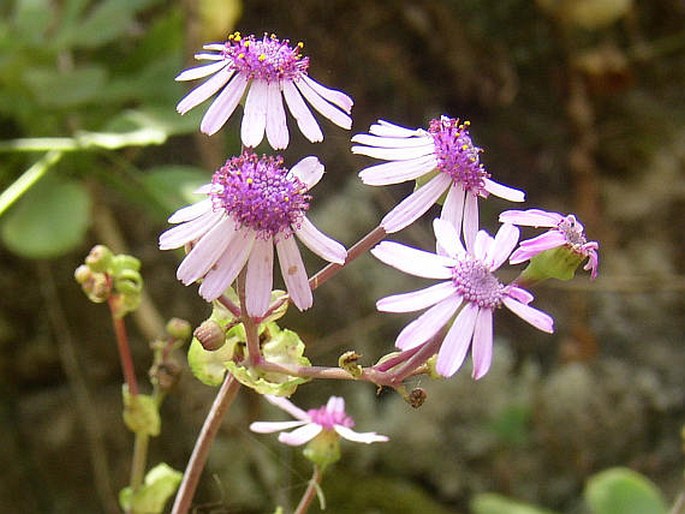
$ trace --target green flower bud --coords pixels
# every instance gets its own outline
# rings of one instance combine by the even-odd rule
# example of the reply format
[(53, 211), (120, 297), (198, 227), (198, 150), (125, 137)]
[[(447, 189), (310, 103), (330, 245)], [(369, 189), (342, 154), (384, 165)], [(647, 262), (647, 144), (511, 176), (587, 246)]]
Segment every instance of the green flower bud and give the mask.
[(517, 282), (527, 285), (535, 284), (550, 278), (554, 278), (563, 281), (567, 281), (573, 278), (577, 269), (587, 257), (565, 245), (543, 251), (530, 259), (529, 265), (525, 268)]
[(85, 260), (85, 264), (93, 271), (103, 273), (107, 271), (111, 265), (113, 254), (111, 250), (106, 245), (96, 245), (91, 250)]
[(83, 264), (78, 266), (74, 272), (74, 277), (78, 284), (83, 284), (91, 278), (93, 273), (88, 265)]
[(185, 320), (178, 318), (171, 318), (167, 323), (165, 329), (166, 332), (172, 339), (180, 341), (186, 341), (190, 339), (192, 335), (192, 328), (189, 322)]
[(139, 272), (131, 269), (125, 269), (114, 276), (114, 288), (120, 293), (126, 295), (140, 295), (143, 288), (143, 279)]
[(141, 269), (141, 261), (135, 257), (129, 255), (123, 254), (115, 255), (111, 262), (110, 270), (113, 275), (117, 275), (121, 273), (126, 270), (131, 270), (137, 272)]
[(303, 451), (304, 456), (323, 470), (328, 466), (338, 461), (341, 456), (339, 441), (340, 437), (335, 431), (324, 429), (313, 439), (306, 445)]

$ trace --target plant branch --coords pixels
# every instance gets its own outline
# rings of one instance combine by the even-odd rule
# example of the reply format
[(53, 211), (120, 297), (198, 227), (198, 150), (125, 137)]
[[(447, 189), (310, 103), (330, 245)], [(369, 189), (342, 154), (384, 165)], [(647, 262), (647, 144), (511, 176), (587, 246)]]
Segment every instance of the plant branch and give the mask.
[(305, 514), (308, 510), (314, 498), (320, 490), (320, 484), (323, 476), (319, 467), (315, 465), (313, 474), (308, 484), (308, 486), (299, 503), (294, 513), (295, 514)]

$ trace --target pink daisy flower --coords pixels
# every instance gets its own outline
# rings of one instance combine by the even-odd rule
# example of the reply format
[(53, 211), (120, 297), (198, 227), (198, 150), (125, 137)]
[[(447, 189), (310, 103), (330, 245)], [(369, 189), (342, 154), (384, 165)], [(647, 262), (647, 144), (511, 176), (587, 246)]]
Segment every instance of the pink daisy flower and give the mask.
[(428, 130), (404, 128), (381, 120), (370, 127), (370, 134), (356, 134), (351, 141), (359, 144), (351, 148), (353, 153), (390, 161), (363, 169), (359, 174), (363, 182), (370, 185), (388, 185), (416, 179), (435, 171), (436, 175), (406, 198), (382, 219), (381, 225), (387, 233), (396, 232), (409, 225), (423, 214), (447, 191), (441, 216), (463, 232), (467, 248), (471, 248), (479, 227), (477, 197), (486, 197), (491, 194), (515, 202), (522, 202), (525, 197), (524, 192), (502, 185), (492, 180), (478, 157), (483, 150), (474, 145), (469, 133), (469, 123), (443, 116), (431, 121)]
[[(354, 421), (346, 414), (344, 399), (332, 395), (326, 405), (319, 408), (305, 411), (297, 407), (287, 399), (280, 397), (265, 395), (264, 397), (271, 403), (294, 417), (298, 421), (268, 422), (253, 422), (250, 426), (250, 430), (259, 433), (267, 433), (280, 432), (278, 440), (283, 443), (293, 446), (299, 446), (312, 440), (323, 431), (331, 431), (336, 433), (341, 437), (350, 441), (369, 444), (376, 442), (387, 442), (389, 437), (372, 432), (359, 433), (351, 429), (354, 425)], [(281, 432), (295, 428), (290, 432)]]
[(553, 332), (553, 319), (548, 315), (530, 306), (533, 296), (527, 291), (514, 285), (503, 285), (493, 273), (507, 260), (518, 240), (520, 230), (509, 224), (502, 225), (494, 238), (482, 230), (477, 233), (472, 251), (467, 251), (461, 243), (457, 230), (448, 222), (442, 219), (435, 219), (434, 224), (438, 252), (434, 254), (393, 242), (382, 242), (370, 251), (374, 256), (385, 263), (407, 273), (420, 277), (444, 280), (439, 283), (418, 291), (386, 297), (377, 302), (378, 310), (388, 312), (412, 312), (429, 308), (401, 331), (396, 340), (396, 346), (402, 350), (414, 348), (429, 341), (457, 314), (442, 342), (438, 355), (436, 369), (442, 376), (450, 377), (460, 368), (470, 347), (473, 361), (473, 377), (477, 380), (487, 373), (491, 365), (493, 337), (493, 312), (503, 305), (515, 314), (538, 329), (549, 333)]
[(195, 59), (214, 62), (185, 70), (175, 78), (178, 82), (211, 77), (188, 93), (177, 105), (177, 112), (184, 114), (221, 90), (204, 115), (200, 128), (202, 132), (212, 136), (225, 124), (247, 91), (241, 130), (241, 140), (246, 147), (255, 147), (262, 141), (265, 132), (270, 146), (275, 149), (283, 149), (288, 146), (289, 138), (283, 99), (303, 135), (312, 142), (323, 141), (323, 134), (306, 101), (326, 118), (342, 128), (350, 129), (352, 122), (349, 115), (353, 104), (353, 100), (342, 92), (326, 88), (308, 76), (309, 59), (301, 55), (302, 42), (292, 47), (288, 40), (279, 40), (274, 34), (258, 39), (251, 35), (243, 38), (238, 31), (228, 37), (227, 42), (208, 44), (202, 48), (208, 52), (196, 54)]
[(522, 241), (516, 251), (511, 255), (510, 264), (516, 264), (526, 261), (544, 251), (563, 246), (570, 248), (583, 259), (587, 258), (587, 262), (583, 269), (590, 272), (590, 277), (594, 280), (598, 273), (598, 255), (599, 243), (594, 241), (588, 241), (584, 233), (584, 226), (571, 214), (567, 215), (535, 209), (523, 210), (510, 210), (502, 212), (499, 218), (501, 222), (520, 226), (547, 227), (551, 229), (535, 238)]
[(282, 157), (259, 156), (251, 151), (245, 151), (240, 156), (231, 158), (215, 172), (211, 183), (200, 188), (197, 192), (207, 196), (202, 201), (180, 209), (169, 218), (169, 222), (179, 224), (160, 235), (159, 245), (162, 250), (173, 249), (189, 245), (193, 246), (177, 269), (177, 277), (185, 286), (202, 279), (199, 292), (205, 300), (210, 301), (220, 296), (246, 265), (246, 294), (247, 312), (254, 317), (263, 315), (268, 307), (273, 286), (273, 262), (275, 246), (283, 278), (291, 300), (301, 311), (311, 307), (313, 300), (305, 268), (294, 235), (315, 253), (327, 261), (342, 264), (348, 254), (342, 245), (321, 233), (306, 217), (310, 199), (307, 193), (323, 177), (324, 167), (313, 155), (302, 159), (288, 171), (283, 165)]

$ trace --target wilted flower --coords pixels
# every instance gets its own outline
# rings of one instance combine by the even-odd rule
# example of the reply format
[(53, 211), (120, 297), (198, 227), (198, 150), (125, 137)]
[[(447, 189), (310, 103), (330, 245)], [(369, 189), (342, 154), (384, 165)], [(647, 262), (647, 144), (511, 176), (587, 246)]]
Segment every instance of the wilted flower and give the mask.
[[(346, 414), (344, 398), (331, 396), (326, 405), (319, 408), (306, 411), (299, 408), (287, 399), (280, 397), (265, 395), (264, 397), (271, 403), (294, 417), (298, 421), (268, 422), (253, 422), (250, 426), (250, 430), (259, 433), (267, 433), (280, 432), (278, 439), (282, 443), (294, 446), (298, 446), (307, 443), (324, 431), (335, 432), (341, 437), (353, 442), (365, 443), (384, 442), (388, 441), (388, 437), (374, 432), (359, 433), (351, 429), (354, 425), (354, 421)], [(290, 432), (282, 432), (295, 428)]]
[(359, 173), (363, 183), (371, 185), (387, 185), (418, 179), (432, 172), (438, 172), (427, 183), (419, 187), (384, 217), (380, 224), (388, 234), (396, 232), (407, 226), (423, 214), (447, 191), (441, 216), (464, 233), (466, 246), (470, 249), (479, 227), (477, 198), (491, 194), (511, 201), (520, 202), (524, 200), (524, 193), (491, 180), (479, 157), (482, 150), (474, 145), (469, 133), (469, 123), (443, 116), (431, 121), (428, 130), (403, 128), (382, 120), (370, 127), (369, 134), (357, 134), (351, 140), (359, 145), (351, 147), (353, 153), (390, 161), (366, 168)]
[(522, 241), (516, 251), (511, 255), (510, 262), (514, 264), (524, 262), (545, 251), (560, 247), (566, 247), (573, 251), (582, 260), (588, 259), (583, 269), (590, 271), (591, 279), (596, 279), (598, 271), (598, 254), (599, 244), (594, 241), (587, 241), (582, 224), (571, 214), (565, 216), (555, 212), (549, 212), (537, 209), (523, 210), (510, 210), (502, 212), (499, 218), (501, 222), (520, 226), (547, 227), (551, 229), (535, 238)]
[(265, 35), (260, 40), (252, 35), (244, 37), (238, 31), (228, 37), (227, 42), (208, 44), (203, 47), (207, 52), (196, 54), (195, 59), (215, 62), (186, 70), (176, 77), (177, 82), (211, 77), (188, 93), (177, 105), (177, 112), (184, 114), (221, 90), (206, 112), (201, 123), (201, 131), (210, 135), (216, 133), (228, 120), (247, 91), (244, 115), (241, 127), (241, 140), (246, 147), (255, 147), (262, 141), (265, 131), (269, 143), (275, 150), (288, 147), (289, 136), (282, 96), (304, 137), (313, 142), (323, 141), (323, 134), (305, 100), (326, 118), (342, 128), (350, 129), (352, 124), (349, 114), (354, 102), (342, 92), (326, 88), (308, 76), (309, 58), (301, 56), (302, 42), (292, 47), (288, 40), (280, 40), (274, 35)]
[(310, 199), (307, 193), (323, 177), (324, 167), (314, 156), (303, 158), (289, 171), (285, 168), (281, 157), (260, 156), (250, 151), (245, 151), (240, 156), (231, 158), (215, 172), (211, 183), (200, 188), (197, 192), (208, 196), (204, 200), (181, 209), (169, 217), (169, 222), (180, 224), (163, 233), (158, 241), (162, 250), (178, 248), (188, 244), (193, 245), (177, 270), (177, 278), (186, 285), (202, 279), (199, 294), (208, 301), (218, 298), (234, 280), (246, 264), (246, 305), (249, 315), (260, 316), (266, 312), (270, 301), (273, 284), (273, 249), (275, 245), (284, 282), (294, 304), (301, 310), (309, 309), (313, 300), (302, 258), (293, 234), (315, 253), (330, 262), (343, 263), (346, 257), (346, 250), (342, 245), (321, 233), (306, 217)]
[(533, 296), (527, 291), (514, 285), (504, 285), (492, 274), (507, 260), (518, 240), (519, 230), (511, 224), (502, 224), (494, 239), (482, 230), (477, 233), (472, 251), (466, 251), (461, 242), (457, 231), (447, 220), (435, 219), (434, 224), (438, 252), (434, 254), (393, 242), (382, 242), (370, 251), (381, 261), (409, 274), (426, 278), (441, 279), (445, 281), (418, 291), (386, 297), (377, 302), (378, 310), (388, 312), (411, 312), (430, 308), (404, 328), (397, 337), (396, 346), (403, 350), (414, 348), (429, 341), (457, 314), (442, 342), (438, 355), (436, 369), (443, 376), (450, 377), (461, 367), (470, 346), (472, 348), (473, 376), (476, 380), (486, 374), (491, 364), (493, 337), (493, 312), (503, 304), (515, 314), (542, 331), (552, 333), (553, 321), (550, 316), (530, 306)]

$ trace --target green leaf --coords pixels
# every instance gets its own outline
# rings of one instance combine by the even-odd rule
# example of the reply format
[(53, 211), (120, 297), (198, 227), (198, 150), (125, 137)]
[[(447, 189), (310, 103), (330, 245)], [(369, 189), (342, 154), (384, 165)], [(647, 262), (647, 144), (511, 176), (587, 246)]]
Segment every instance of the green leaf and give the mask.
[(5, 245), (20, 256), (30, 258), (52, 258), (64, 255), (82, 243), (90, 222), (90, 198), (84, 186), (80, 184), (49, 175), (42, 180), (23, 196), (20, 200), (6, 215), (0, 230), (0, 234)]
[(17, 0), (15, 4), (13, 20), (14, 28), (14, 35), (24, 40), (35, 44), (44, 41), (45, 33), (54, 19), (53, 4), (50, 0)]
[(505, 497), (501, 495), (492, 493), (477, 494), (470, 504), (470, 509), (473, 514), (556, 514), (552, 511), (544, 509)]
[(119, 502), (122, 509), (133, 514), (157, 514), (162, 512), (168, 500), (171, 498), (178, 488), (182, 479), (182, 473), (173, 469), (165, 463), (160, 463), (149, 471), (146, 475), (143, 485), (138, 488), (134, 493), (130, 487), (124, 488), (120, 493), (119, 498)]
[(595, 475), (590, 478), (584, 492), (585, 499), (593, 514), (666, 514), (667, 508), (662, 495), (655, 485), (644, 476), (627, 468), (611, 468)]
[(168, 214), (190, 203), (194, 203), (203, 199), (207, 195), (198, 195), (193, 193), (197, 188), (211, 180), (207, 172), (197, 167), (177, 165), (160, 166), (149, 170), (143, 175), (142, 181), (149, 194), (157, 199), (159, 204), (164, 206)]
[(138, 394), (134, 396), (130, 394), (125, 384), (122, 391), (124, 407), (123, 415), (126, 426), (135, 433), (146, 434), (154, 437), (160, 434), (161, 427), (161, 420), (157, 401), (151, 396), (142, 394)]
[(213, 351), (205, 350), (197, 339), (193, 338), (189, 347), (187, 359), (191, 371), (196, 378), (206, 385), (214, 387), (221, 385), (227, 370), (226, 363), (232, 358), (233, 350), (233, 345), (226, 344), (217, 350)]
[(107, 71), (100, 65), (91, 65), (75, 69), (67, 73), (58, 73), (54, 68), (35, 68), (27, 69), (24, 76), (25, 85), (33, 95), (37, 103), (44, 107), (55, 108), (73, 107), (89, 103), (96, 99), (107, 81)]

